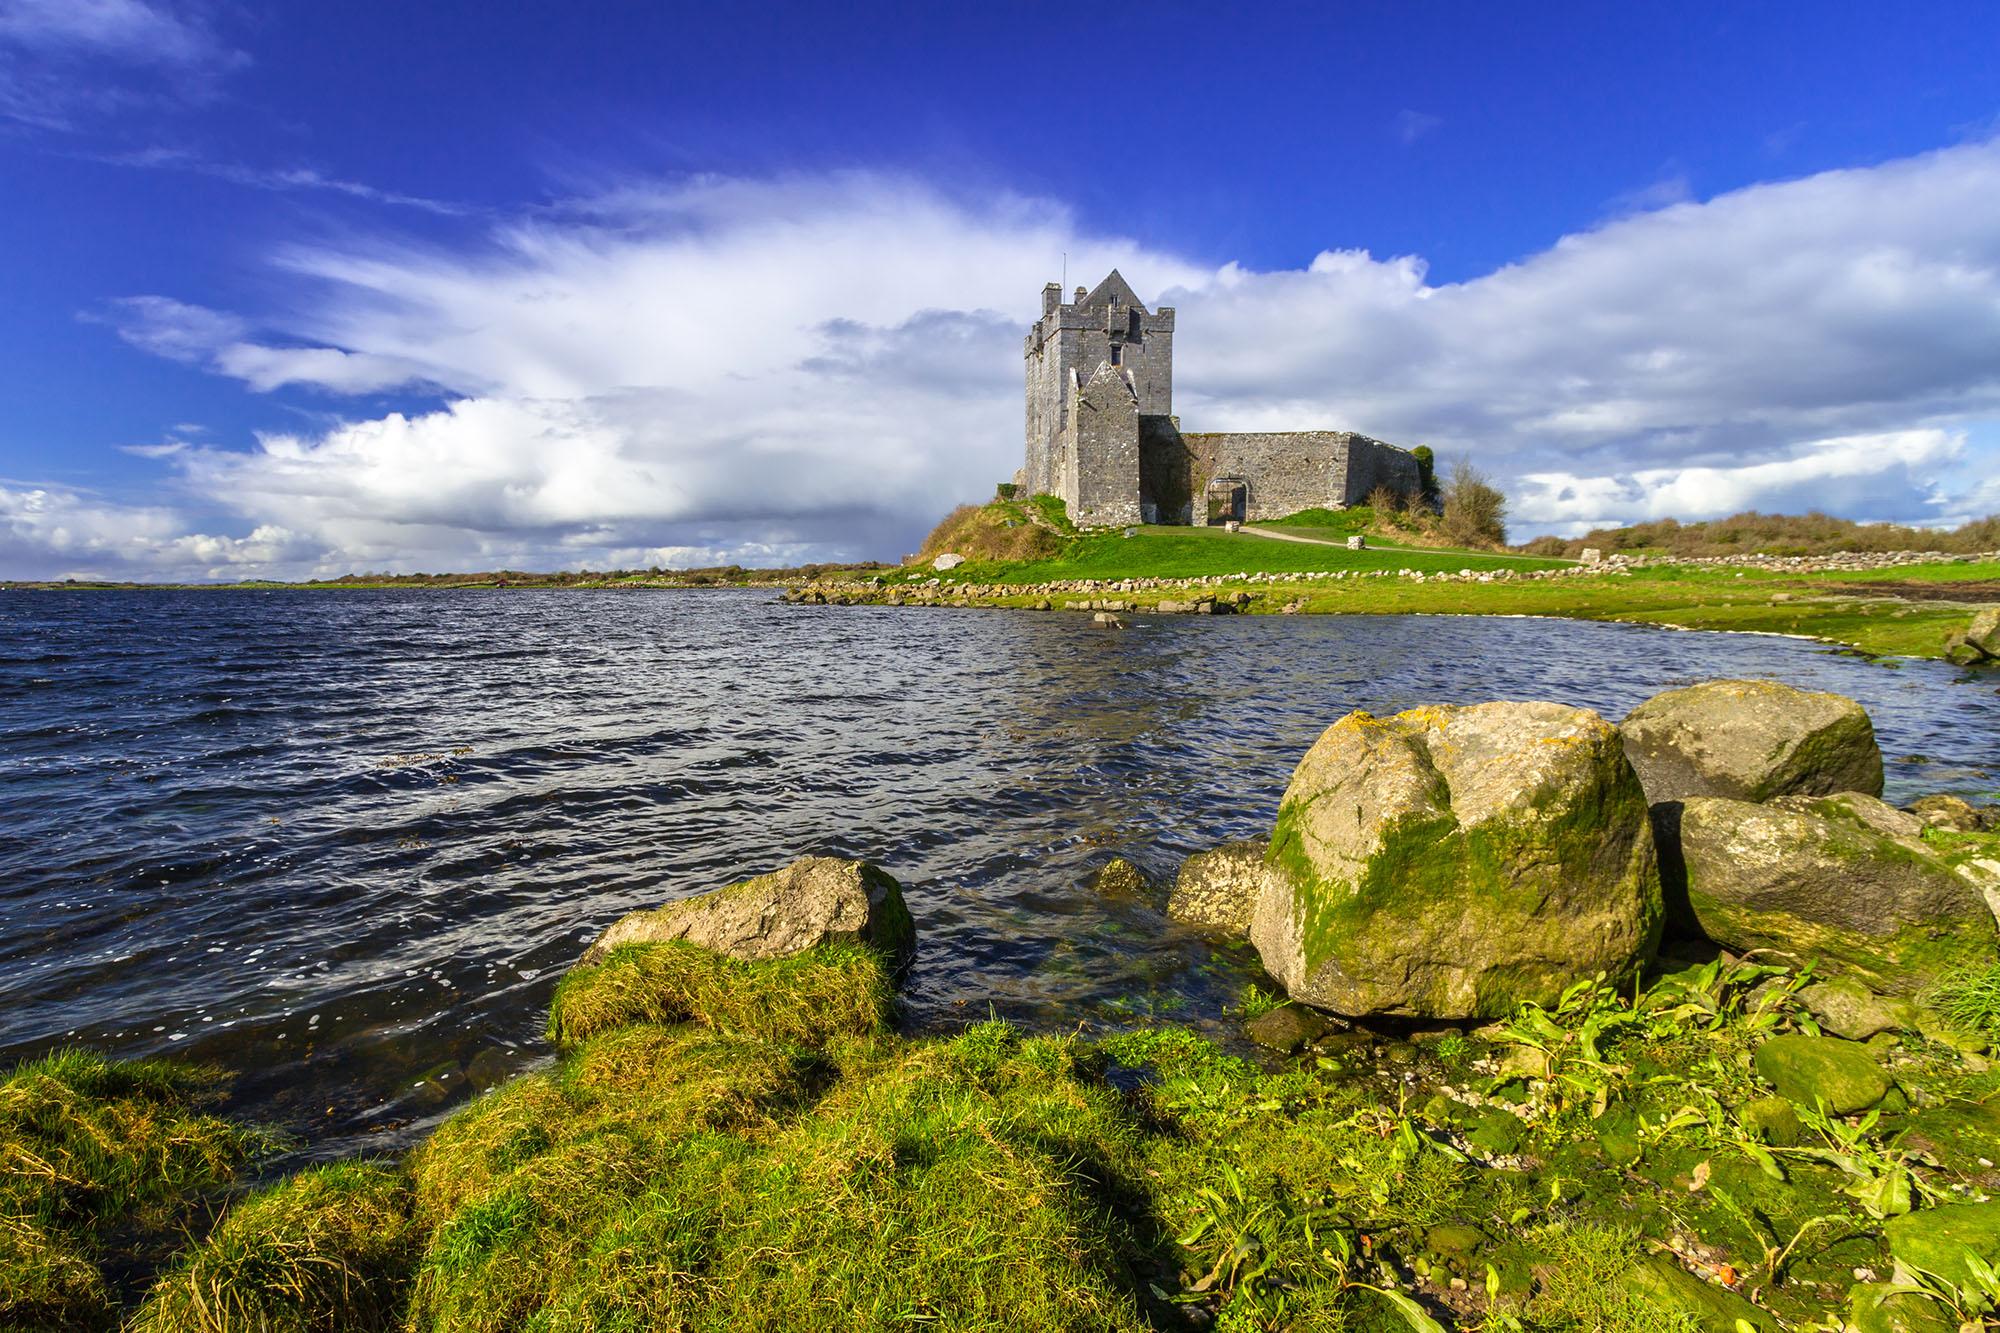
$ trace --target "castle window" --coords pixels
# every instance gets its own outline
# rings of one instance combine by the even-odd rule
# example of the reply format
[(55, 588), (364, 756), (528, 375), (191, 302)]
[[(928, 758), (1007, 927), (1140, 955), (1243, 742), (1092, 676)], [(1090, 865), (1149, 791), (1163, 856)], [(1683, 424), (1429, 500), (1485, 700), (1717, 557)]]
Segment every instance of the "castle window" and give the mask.
[(1123, 348), (1122, 344), (1116, 343), (1112, 343), (1110, 350), (1110, 363), (1115, 366), (1122, 364), (1122, 352)]

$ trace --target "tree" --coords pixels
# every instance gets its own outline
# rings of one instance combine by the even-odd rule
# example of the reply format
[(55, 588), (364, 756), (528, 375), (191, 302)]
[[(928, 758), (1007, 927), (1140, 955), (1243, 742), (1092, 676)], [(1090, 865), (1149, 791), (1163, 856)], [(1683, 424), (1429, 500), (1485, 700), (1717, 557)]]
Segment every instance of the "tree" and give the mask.
[(1410, 451), (1417, 464), (1419, 475), (1419, 492), (1424, 502), (1434, 507), (1438, 502), (1439, 497), (1435, 473), (1435, 460), (1433, 451), (1427, 446), (1419, 445)]
[(1467, 547), (1504, 545), (1506, 538), (1505, 518), (1507, 510), (1506, 496), (1491, 483), (1491, 478), (1461, 458), (1454, 462), (1443, 492), (1442, 536), (1453, 544)]

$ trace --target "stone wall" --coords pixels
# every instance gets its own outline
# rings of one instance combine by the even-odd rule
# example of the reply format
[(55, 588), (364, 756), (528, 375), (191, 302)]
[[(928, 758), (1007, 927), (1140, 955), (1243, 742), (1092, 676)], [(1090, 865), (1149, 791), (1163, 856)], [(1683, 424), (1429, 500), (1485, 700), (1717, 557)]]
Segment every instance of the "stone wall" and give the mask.
[(1062, 494), (1072, 522), (1082, 527), (1113, 526), (1141, 523), (1143, 516), (1140, 498), (1139, 404), (1130, 372), (1101, 363), (1087, 384), (1078, 384), (1071, 396), (1072, 427), (1064, 439), (1074, 443), (1065, 451), (1075, 459), (1072, 488)]

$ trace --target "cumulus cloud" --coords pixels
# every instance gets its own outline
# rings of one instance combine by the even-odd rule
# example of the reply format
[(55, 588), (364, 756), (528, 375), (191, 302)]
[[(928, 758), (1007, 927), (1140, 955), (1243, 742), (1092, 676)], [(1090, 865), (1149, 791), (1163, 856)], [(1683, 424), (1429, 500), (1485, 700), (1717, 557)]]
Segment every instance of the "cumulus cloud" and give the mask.
[(1330, 249), (1299, 270), (1217, 268), (1081, 228), (1058, 206), (1033, 200), (953, 197), (910, 181), (863, 174), (636, 186), (492, 229), (477, 249), (447, 250), (382, 239), (290, 247), (273, 257), (296, 302), (252, 319), (153, 296), (125, 303), (113, 319), (133, 344), (266, 390), (304, 385), (334, 396), (398, 388), (436, 393), (437, 409), (266, 436), (252, 450), (186, 443), (164, 457), (190, 507), (296, 536), (285, 572), (341, 567), (561, 566), (897, 556), (952, 503), (984, 494), (1020, 464), (1020, 339), (1061, 254), (1089, 282), (1117, 264), (1145, 296), (1179, 306), (1177, 408), (1189, 429), (1342, 427), (1475, 460), (1513, 491), (1519, 534), (1670, 514), (1688, 520), (1752, 505), (1922, 522), (1964, 516), (1993, 491), (1993, 450), (1967, 444), (1966, 429), (2000, 418), (2000, 147), (1991, 142), (1654, 208), (1563, 238), (1543, 253), (1463, 283), (1432, 283), (1421, 259)]

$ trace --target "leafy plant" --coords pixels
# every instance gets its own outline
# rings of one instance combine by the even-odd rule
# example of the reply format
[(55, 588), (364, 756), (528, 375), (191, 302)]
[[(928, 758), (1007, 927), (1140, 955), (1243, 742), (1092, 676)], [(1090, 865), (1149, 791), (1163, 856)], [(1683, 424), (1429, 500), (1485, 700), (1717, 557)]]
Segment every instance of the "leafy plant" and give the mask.
[(1247, 1020), (1254, 1020), (1283, 1006), (1287, 1001), (1282, 993), (1267, 992), (1252, 981), (1244, 985), (1239, 993), (1237, 1012)]

